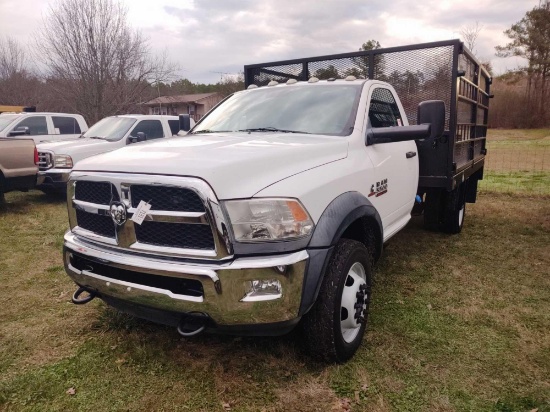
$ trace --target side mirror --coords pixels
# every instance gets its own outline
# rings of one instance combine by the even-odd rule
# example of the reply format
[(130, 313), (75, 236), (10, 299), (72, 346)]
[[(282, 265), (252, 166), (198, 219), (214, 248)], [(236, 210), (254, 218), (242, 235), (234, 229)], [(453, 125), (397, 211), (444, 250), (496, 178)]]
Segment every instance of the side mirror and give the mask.
[(431, 124), (422, 124), (420, 125), (373, 128), (368, 130), (366, 138), (366, 145), (397, 142), (424, 139), (430, 136), (431, 130)]
[(418, 107), (417, 124), (421, 125), (424, 124), (431, 124), (431, 131), (430, 138), (438, 138), (443, 135), (445, 127), (445, 103), (440, 100), (432, 100), (421, 102)]
[(31, 135), (30, 134), (30, 129), (27, 127), (18, 127), (18, 128), (10, 132), (9, 135), (10, 137), (15, 136)]
[(136, 136), (131, 136), (133, 135), (128, 136), (128, 144), (140, 142), (147, 140), (147, 138), (146, 134), (142, 132), (138, 132)]
[(179, 126), (180, 130), (182, 130), (186, 132), (190, 130), (191, 128), (191, 120), (189, 114), (180, 114), (179, 117)]

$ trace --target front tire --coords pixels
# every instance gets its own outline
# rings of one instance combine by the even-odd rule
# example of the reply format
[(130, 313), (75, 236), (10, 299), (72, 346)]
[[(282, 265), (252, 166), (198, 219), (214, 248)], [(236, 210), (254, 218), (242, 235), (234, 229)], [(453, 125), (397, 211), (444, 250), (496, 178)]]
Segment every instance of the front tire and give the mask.
[(351, 358), (360, 346), (367, 324), (372, 284), (372, 261), (370, 251), (361, 243), (353, 240), (341, 239), (337, 244), (330, 259), (316, 302), (312, 309), (304, 316), (303, 323), (306, 347), (309, 354), (318, 359), (330, 362), (344, 362)]

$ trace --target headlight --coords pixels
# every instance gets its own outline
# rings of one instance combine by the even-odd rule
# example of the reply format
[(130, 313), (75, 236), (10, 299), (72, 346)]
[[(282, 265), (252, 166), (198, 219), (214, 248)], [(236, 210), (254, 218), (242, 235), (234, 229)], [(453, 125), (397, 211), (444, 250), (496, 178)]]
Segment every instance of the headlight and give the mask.
[(73, 168), (73, 164), (72, 159), (70, 156), (66, 155), (55, 155), (54, 158), (54, 167), (59, 168)]
[(313, 228), (313, 223), (308, 213), (298, 200), (291, 199), (252, 199), (246, 200), (226, 201), (225, 205), (229, 214), (236, 242), (255, 242), (276, 241), (293, 240), (309, 235)]

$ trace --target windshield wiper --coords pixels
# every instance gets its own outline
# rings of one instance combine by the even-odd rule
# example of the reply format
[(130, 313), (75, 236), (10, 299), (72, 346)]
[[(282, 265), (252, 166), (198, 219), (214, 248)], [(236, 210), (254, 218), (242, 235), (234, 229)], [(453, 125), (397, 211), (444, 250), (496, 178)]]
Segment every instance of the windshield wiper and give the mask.
[(104, 140), (105, 138), (106, 137), (96, 136), (91, 136), (88, 138), (93, 139), (99, 139)]
[(216, 133), (223, 133), (232, 132), (228, 130), (215, 130), (205, 129), (203, 130), (202, 130), (191, 132), (191, 134), (199, 134)]
[(309, 132), (300, 131), (294, 130), (279, 129), (274, 127), (262, 127), (258, 128), (252, 128), (237, 130), (240, 132), (276, 132), (289, 133), (310, 134)]

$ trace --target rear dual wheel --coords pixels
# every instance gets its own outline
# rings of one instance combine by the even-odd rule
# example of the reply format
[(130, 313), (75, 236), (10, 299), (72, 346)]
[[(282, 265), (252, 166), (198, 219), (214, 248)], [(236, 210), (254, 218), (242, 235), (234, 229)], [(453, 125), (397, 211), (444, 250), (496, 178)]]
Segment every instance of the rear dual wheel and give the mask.
[(464, 197), (461, 188), (458, 188), (448, 193), (447, 193), (445, 205), (443, 212), (443, 216), (441, 230), (446, 233), (457, 234), (461, 232), (464, 222), (466, 209)]
[(343, 362), (351, 358), (360, 346), (366, 327), (367, 323), (372, 283), (372, 259), (368, 249), (361, 243), (353, 240), (341, 239), (337, 244), (330, 259), (315, 305), (304, 317), (303, 323), (307, 350), (310, 355), (318, 359), (331, 362)]
[(446, 233), (455, 234), (460, 233), (463, 227), (466, 209), (463, 185), (450, 192), (441, 191), (439, 190), (426, 193), (424, 215), (424, 227), (429, 230), (440, 231)]

